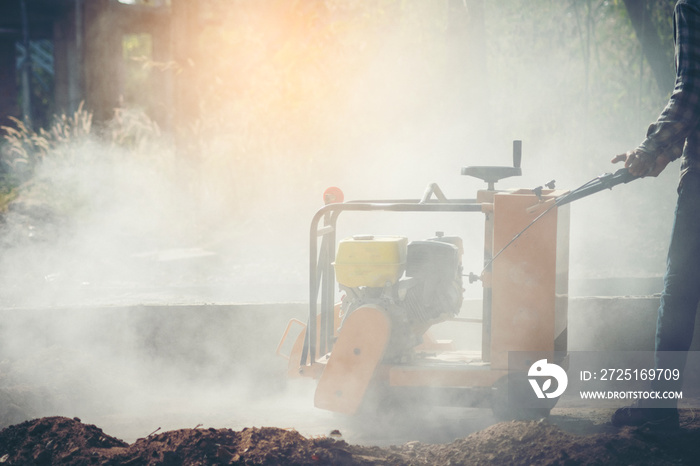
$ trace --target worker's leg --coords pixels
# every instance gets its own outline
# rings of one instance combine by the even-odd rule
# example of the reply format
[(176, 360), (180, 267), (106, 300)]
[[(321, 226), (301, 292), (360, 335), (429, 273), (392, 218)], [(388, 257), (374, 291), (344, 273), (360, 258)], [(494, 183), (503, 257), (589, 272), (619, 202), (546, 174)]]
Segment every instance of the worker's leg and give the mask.
[[(692, 340), (697, 307), (700, 300), (700, 174), (690, 173), (685, 175), (679, 193), (667, 261), (667, 268), (664, 280), (664, 288), (658, 313), (655, 345), (656, 349), (656, 367), (662, 369), (679, 369), (681, 376), (684, 368), (688, 350)], [(677, 401), (672, 399), (667, 401), (654, 400), (651, 404), (642, 402), (617, 410), (612, 417), (612, 424), (617, 425), (648, 425), (665, 429), (678, 428), (678, 420)], [(676, 381), (652, 382), (651, 389), (660, 391), (679, 390), (682, 385), (682, 377)]]
[[(681, 377), (692, 339), (698, 304), (700, 300), (700, 174), (689, 173), (684, 178), (679, 194), (674, 223), (668, 255), (667, 268), (658, 316), (656, 334), (656, 367), (660, 369), (679, 369)], [(666, 383), (653, 383), (655, 389), (680, 390), (683, 380), (675, 381), (671, 380)]]

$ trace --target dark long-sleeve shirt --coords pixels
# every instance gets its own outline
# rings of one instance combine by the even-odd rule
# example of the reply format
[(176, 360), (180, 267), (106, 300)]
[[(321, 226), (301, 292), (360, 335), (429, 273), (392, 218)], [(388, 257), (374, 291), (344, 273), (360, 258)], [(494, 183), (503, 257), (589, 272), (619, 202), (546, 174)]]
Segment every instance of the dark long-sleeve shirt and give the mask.
[(673, 161), (682, 155), (681, 177), (690, 170), (700, 172), (700, 0), (678, 0), (674, 12), (674, 32), (676, 79), (674, 89), (668, 103), (656, 121), (649, 126), (646, 138), (641, 144), (638, 149), (656, 156), (664, 156)]

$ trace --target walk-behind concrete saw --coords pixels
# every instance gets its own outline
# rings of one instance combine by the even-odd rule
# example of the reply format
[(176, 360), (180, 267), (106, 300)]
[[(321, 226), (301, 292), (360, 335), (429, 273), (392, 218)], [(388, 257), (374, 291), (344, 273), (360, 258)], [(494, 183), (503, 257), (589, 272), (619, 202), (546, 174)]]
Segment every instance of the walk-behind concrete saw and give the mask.
[[(339, 188), (329, 188), (324, 194), (325, 205), (311, 219), (309, 316), (307, 322), (290, 320), (276, 352), (288, 359), (289, 377), (312, 377), (318, 381), (314, 399), (316, 407), (351, 415), (366, 409), (374, 411), (404, 402), (466, 406), (490, 406), (499, 419), (546, 417), (558, 399), (549, 397), (532, 404), (533, 392), (527, 372), (543, 359), (563, 367), (568, 367), (567, 330), (569, 224), (569, 202), (635, 178), (624, 169), (597, 177), (574, 191), (557, 190), (552, 182), (534, 189), (496, 190), (494, 184), (502, 179), (520, 175), (521, 142), (513, 142), (513, 167), (472, 166), (462, 168), (462, 174), (486, 181), (487, 189), (478, 191), (475, 199), (447, 199), (438, 185), (430, 184), (420, 199), (345, 201)], [(461, 238), (438, 233), (432, 238), (410, 241), (404, 236), (355, 235), (338, 241), (336, 237), (338, 217), (345, 212), (427, 212), (482, 213), (485, 218), (483, 271), (479, 274), (464, 274), (462, 260), (464, 245)], [(446, 323), (481, 326), (481, 349), (473, 351), (457, 350), (451, 343), (434, 339), (430, 327)], [(463, 302), (463, 277), (482, 282), (483, 298), (481, 318), (458, 318)]]

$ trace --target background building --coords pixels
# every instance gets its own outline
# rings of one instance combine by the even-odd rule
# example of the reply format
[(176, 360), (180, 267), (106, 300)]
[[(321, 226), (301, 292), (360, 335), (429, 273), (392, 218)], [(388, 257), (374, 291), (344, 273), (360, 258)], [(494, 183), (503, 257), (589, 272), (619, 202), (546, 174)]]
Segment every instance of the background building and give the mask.
[(54, 114), (73, 113), (83, 101), (98, 122), (111, 117), (115, 108), (124, 102), (141, 106), (161, 125), (168, 125), (172, 116), (165, 110), (173, 105), (173, 74), (153, 72), (153, 63), (165, 64), (173, 60), (178, 44), (172, 41), (172, 29), (177, 23), (172, 17), (178, 6), (172, 7), (169, 0), (138, 1), (134, 0), (7, 0), (0, 3), (0, 121), (5, 125), (11, 116), (44, 125)]

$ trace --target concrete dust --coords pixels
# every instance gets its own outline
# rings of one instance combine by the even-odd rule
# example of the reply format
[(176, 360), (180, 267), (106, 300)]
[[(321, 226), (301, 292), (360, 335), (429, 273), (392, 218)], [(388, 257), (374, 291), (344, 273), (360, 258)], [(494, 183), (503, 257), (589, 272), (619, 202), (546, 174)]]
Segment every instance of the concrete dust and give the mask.
[[(22, 356), (0, 362), (0, 461), (7, 464), (354, 464), (396, 465), (492, 464), (690, 464), (700, 451), (696, 439), (700, 433), (700, 423), (692, 400), (683, 400), (680, 433), (662, 436), (641, 429), (615, 428), (609, 423), (610, 408), (593, 409), (562, 399), (547, 421), (497, 422), (488, 409), (462, 409), (409, 406), (390, 417), (347, 417), (313, 408), (313, 380), (286, 380), (284, 362), (254, 351), (239, 355), (251, 364), (244, 369), (234, 359), (220, 360), (207, 353), (190, 354), (191, 360), (182, 358), (193, 348), (172, 346), (168, 353), (150, 351), (135, 339), (122, 347), (122, 366), (110, 365), (97, 344), (87, 353), (78, 351), (81, 334), (75, 330), (66, 340), (54, 341), (47, 348), (27, 349)], [(151, 318), (134, 319), (134, 312), (101, 312), (102, 325), (115, 330), (116, 315), (142, 326), (144, 334), (159, 339), (153, 323), (164, 320), (160, 312), (170, 312), (172, 321), (189, 327), (188, 310), (173, 308), (154, 310)], [(233, 329), (224, 318), (213, 319), (213, 310), (197, 309), (203, 321)], [(249, 327), (240, 313), (230, 312), (239, 327), (235, 334), (248, 344), (244, 336)], [(104, 337), (94, 319), (88, 327), (99, 339)], [(256, 320), (265, 320), (271, 312), (259, 307)], [(49, 317), (36, 313), (32, 325)], [(267, 346), (269, 339), (258, 334), (255, 339)], [(220, 348), (216, 332), (210, 332), (215, 346)], [(105, 340), (109, 352), (118, 350)], [(126, 370), (131, 365), (138, 365), (140, 370)], [(199, 333), (192, 327), (191, 336)]]

